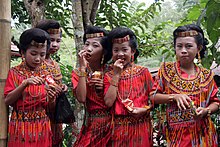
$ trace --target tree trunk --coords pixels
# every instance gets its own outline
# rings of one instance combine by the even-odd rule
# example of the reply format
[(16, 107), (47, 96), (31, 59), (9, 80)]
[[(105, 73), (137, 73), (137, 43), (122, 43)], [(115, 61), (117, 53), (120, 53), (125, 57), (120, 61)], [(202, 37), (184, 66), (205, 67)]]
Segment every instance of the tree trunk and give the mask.
[(0, 147), (6, 147), (7, 142), (7, 138), (8, 118), (8, 110), (6, 104), (5, 106), (4, 97), (4, 91), (5, 81), (7, 77), (8, 71), (10, 67), (10, 60), (11, 54), (10, 56), (11, 42), (11, 24), (11, 0), (1, 0), (0, 3), (0, 45), (1, 43), (0, 52), (0, 97), (1, 95), (0, 100)]
[[(83, 37), (84, 31), (88, 25), (92, 25), (93, 24), (95, 19), (96, 13), (100, 0), (72, 0), (72, 20), (74, 31), (74, 37), (76, 49), (76, 56), (78, 53), (82, 48), (83, 46)], [(76, 123), (79, 130), (80, 130), (81, 127), (83, 122), (84, 117), (84, 111), (82, 103), (81, 105), (76, 99), (76, 104), (75, 113), (77, 114), (76, 117)], [(78, 55), (77, 57), (76, 66), (77, 68), (78, 66)]]
[(33, 27), (36, 26), (37, 23), (41, 20), (45, 18), (45, 5), (44, 0), (24, 0), (24, 4), (26, 9), (28, 13), (31, 18), (31, 23)]
[[(84, 32), (82, 16), (82, 9), (81, 0), (72, 0), (72, 20), (74, 31), (74, 36), (76, 51), (76, 56), (78, 53), (82, 48), (83, 44), (83, 36)], [(81, 127), (82, 126), (84, 113), (82, 105), (76, 100), (76, 104), (75, 113), (78, 114), (74, 116), (76, 116), (76, 124), (79, 131)], [(76, 66), (77, 68), (78, 66), (78, 55), (77, 57)]]
[(96, 14), (100, 1), (101, 0), (81, 0), (82, 2), (82, 7), (83, 11), (82, 9), (83, 21), (84, 28), (85, 30), (88, 25), (93, 25), (95, 20)]
[[(83, 37), (84, 31), (83, 22), (82, 11), (82, 7), (81, 0), (73, 0), (72, 3), (73, 7), (71, 8), (73, 9), (72, 20), (74, 31), (74, 37), (76, 49), (76, 54), (78, 55), (79, 50), (81, 50), (83, 45)], [(78, 65), (78, 57), (77, 59), (77, 67)]]

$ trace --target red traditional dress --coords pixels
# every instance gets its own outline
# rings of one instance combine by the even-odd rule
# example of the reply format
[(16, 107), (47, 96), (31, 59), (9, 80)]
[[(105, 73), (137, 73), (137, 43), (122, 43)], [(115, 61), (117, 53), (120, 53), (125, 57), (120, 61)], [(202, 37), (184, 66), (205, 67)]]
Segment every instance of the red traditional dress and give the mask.
[[(53, 133), (52, 139), (53, 147), (59, 147), (62, 143), (64, 135), (63, 132), (62, 127), (62, 123), (58, 123), (54, 122), (54, 118), (53, 120), (54, 115), (54, 111), (50, 112), (49, 111), (49, 115), (51, 123), (52, 135)], [(52, 76), (56, 83), (57, 84), (61, 86), (62, 86), (62, 76), (59, 64), (56, 61), (52, 60), (51, 59), (52, 63), (50, 63), (46, 61), (44, 63), (42, 67), (50, 73), (51, 73)]]
[[(84, 122), (81, 129), (80, 134), (79, 134), (75, 143), (73, 146), (76, 147), (106, 147), (111, 135), (111, 129), (110, 131), (111, 123), (111, 116), (109, 110), (106, 105), (105, 106), (103, 92), (98, 92), (97, 94), (95, 87), (92, 87), (87, 84), (87, 93), (85, 106), (86, 110), (86, 113), (84, 118)], [(76, 70), (72, 72), (72, 78), (73, 90), (75, 91), (78, 85), (79, 76), (77, 74), (78, 70)], [(87, 81), (90, 79), (91, 75), (88, 70), (87, 75)]]
[[(22, 93), (22, 94), (14, 104), (12, 105), (13, 109), (8, 129), (8, 147), (52, 147), (52, 135), (49, 118), (46, 113), (46, 110), (48, 106), (48, 101), (46, 97), (45, 85), (28, 85)], [(21, 64), (17, 66), (10, 69), (8, 75), (4, 91), (4, 95), (6, 96), (12, 91), (16, 89), (22, 82), (24, 80), (33, 76), (38, 76), (40, 77), (48, 75), (48, 72), (43, 70), (39, 68), (32, 72), (26, 65), (23, 61)]]
[[(213, 79), (213, 73), (206, 69), (196, 66), (196, 75), (193, 77), (188, 77), (187, 73), (181, 71), (179, 62), (168, 62), (166, 63), (162, 63), (152, 90), (152, 93), (177, 94), (185, 94), (189, 96), (194, 103), (196, 107), (207, 107), (212, 102), (219, 102), (219, 101), (216, 95), (218, 90)], [(168, 146), (174, 147), (178, 146), (183, 147), (191, 147), (189, 146), (198, 147), (205, 146), (210, 147), (214, 147), (218, 145), (216, 131), (210, 117), (206, 117), (200, 121), (194, 120), (193, 115), (195, 109), (194, 108), (183, 110), (179, 110), (176, 103), (172, 102), (173, 103), (167, 104), (166, 116), (167, 122), (166, 135)]]
[[(112, 113), (114, 114), (113, 123), (113, 129), (112, 133), (113, 133), (111, 140), (111, 145), (115, 147), (147, 147), (152, 146), (151, 137), (151, 120), (149, 114), (138, 118), (133, 117), (129, 112), (127, 108), (127, 102), (131, 102), (134, 107), (144, 107), (149, 106), (149, 94), (153, 84), (153, 80), (147, 68), (137, 65), (133, 65), (133, 67), (129, 67), (123, 71), (119, 80), (118, 87), (118, 92), (117, 97), (114, 104), (112, 108)], [(113, 76), (113, 70), (105, 74), (104, 78), (105, 94), (109, 88), (111, 80)]]

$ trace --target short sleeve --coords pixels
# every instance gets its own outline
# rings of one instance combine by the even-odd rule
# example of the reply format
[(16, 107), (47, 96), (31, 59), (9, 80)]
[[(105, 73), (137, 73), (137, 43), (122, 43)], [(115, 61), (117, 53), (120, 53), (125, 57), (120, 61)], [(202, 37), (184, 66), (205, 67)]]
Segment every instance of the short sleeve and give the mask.
[(5, 97), (12, 91), (16, 88), (13, 77), (13, 71), (11, 70), (9, 70), (5, 85), (4, 90), (4, 95)]
[(78, 84), (79, 80), (79, 78), (75, 71), (73, 69), (72, 74), (71, 82), (72, 81), (73, 90), (75, 90)]
[(164, 89), (163, 90), (164, 85), (163, 87), (164, 83), (164, 81), (161, 74), (161, 70), (159, 69), (157, 76), (156, 76), (151, 90), (150, 95), (152, 95), (156, 93), (163, 93)]
[(110, 86), (110, 81), (109, 83), (110, 80), (110, 78), (107, 72), (104, 76), (103, 82), (104, 84), (104, 96), (106, 94)]

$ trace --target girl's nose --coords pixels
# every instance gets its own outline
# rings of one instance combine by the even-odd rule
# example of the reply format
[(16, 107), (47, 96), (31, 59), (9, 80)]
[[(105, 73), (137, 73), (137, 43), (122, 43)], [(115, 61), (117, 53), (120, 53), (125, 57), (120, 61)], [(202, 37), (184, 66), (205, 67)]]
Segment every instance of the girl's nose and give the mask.
[(90, 46), (88, 46), (87, 50), (88, 52), (92, 52), (93, 50), (94, 49)]

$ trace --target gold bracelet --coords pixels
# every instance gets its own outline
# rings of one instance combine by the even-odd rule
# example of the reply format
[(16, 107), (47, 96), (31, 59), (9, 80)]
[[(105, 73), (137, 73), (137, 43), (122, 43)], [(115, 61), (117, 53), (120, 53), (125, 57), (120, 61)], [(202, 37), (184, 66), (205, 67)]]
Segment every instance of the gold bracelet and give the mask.
[(175, 94), (170, 94), (168, 98), (169, 102), (173, 102), (174, 100), (174, 98)]
[(76, 73), (79, 77), (86, 77), (87, 75), (87, 73), (85, 71), (77, 70)]
[(142, 108), (146, 108), (147, 110), (151, 109), (151, 106), (146, 105)]
[(207, 113), (208, 118), (211, 114), (211, 111), (209, 107), (206, 108), (208, 112)]

